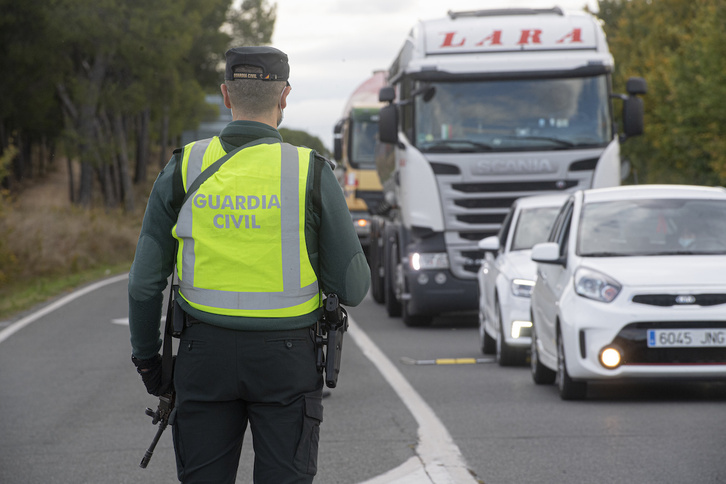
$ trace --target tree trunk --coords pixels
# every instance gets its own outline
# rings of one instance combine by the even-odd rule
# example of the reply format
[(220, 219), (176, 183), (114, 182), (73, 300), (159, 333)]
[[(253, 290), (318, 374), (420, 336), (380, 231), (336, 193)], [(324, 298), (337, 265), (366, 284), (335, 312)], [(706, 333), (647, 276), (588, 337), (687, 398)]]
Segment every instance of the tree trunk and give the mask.
[(119, 150), (117, 159), (121, 190), (121, 194), (124, 204), (124, 208), (126, 212), (131, 212), (134, 208), (134, 203), (133, 188), (129, 168), (129, 163), (127, 142), (121, 114), (116, 113), (113, 118), (114, 133)]
[(169, 144), (169, 112), (170, 110), (168, 105), (165, 105), (163, 109), (161, 132), (161, 146), (159, 162), (159, 167), (162, 168), (167, 164), (169, 157), (167, 151)]
[(150, 109), (146, 108), (142, 113), (139, 120), (137, 142), (137, 158), (136, 163), (135, 184), (144, 183), (147, 178), (149, 138)]
[(75, 195), (75, 188), (73, 168), (73, 164), (72, 160), (69, 155), (67, 158), (67, 166), (69, 182), (69, 200), (72, 204), (76, 202)]
[(97, 53), (94, 59), (93, 64), (88, 71), (88, 85), (79, 110), (77, 124), (77, 131), (79, 135), (79, 157), (81, 164), (81, 174), (79, 182), (77, 203), (85, 207), (89, 207), (92, 200), (93, 165), (99, 158), (96, 133), (96, 116), (102, 83), (106, 75), (107, 59), (104, 53)]

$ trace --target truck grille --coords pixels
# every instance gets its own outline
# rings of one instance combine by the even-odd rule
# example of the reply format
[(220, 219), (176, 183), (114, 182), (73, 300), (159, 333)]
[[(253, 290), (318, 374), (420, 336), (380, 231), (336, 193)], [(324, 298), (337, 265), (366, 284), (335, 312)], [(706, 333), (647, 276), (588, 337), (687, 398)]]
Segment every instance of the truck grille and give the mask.
[[(501, 225), (513, 202), (520, 197), (570, 191), (591, 187), (593, 170), (598, 161), (593, 152), (579, 151), (580, 157), (573, 160), (574, 153), (563, 151), (533, 156), (547, 156), (552, 166), (556, 166), (556, 172), (540, 173), (492, 173), (482, 174), (476, 171), (478, 164), (495, 155), (472, 154), (429, 160), (437, 180), (445, 223), (445, 239), (452, 272), (457, 277), (463, 279), (474, 279), (480, 266), (482, 257), (476, 244), (479, 240), (498, 233)], [(496, 154), (500, 159), (508, 155)], [(514, 158), (522, 154), (513, 154)]]

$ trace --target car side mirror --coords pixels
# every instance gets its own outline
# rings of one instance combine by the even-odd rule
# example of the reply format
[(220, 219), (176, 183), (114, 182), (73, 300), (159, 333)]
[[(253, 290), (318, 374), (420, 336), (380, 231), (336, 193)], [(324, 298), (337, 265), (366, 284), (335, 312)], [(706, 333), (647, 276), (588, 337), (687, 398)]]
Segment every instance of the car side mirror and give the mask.
[(560, 256), (559, 244), (552, 242), (538, 243), (532, 248), (531, 257), (532, 260), (539, 263), (565, 265), (565, 258)]
[(490, 236), (483, 239), (478, 242), (478, 248), (486, 252), (497, 252), (500, 248), (499, 238), (496, 236)]

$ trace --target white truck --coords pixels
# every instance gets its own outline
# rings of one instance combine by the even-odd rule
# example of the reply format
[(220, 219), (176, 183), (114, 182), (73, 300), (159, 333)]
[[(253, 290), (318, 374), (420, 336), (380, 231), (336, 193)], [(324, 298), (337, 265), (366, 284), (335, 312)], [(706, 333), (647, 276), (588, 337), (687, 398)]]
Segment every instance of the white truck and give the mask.
[[(621, 184), (620, 142), (643, 131), (643, 100), (636, 95), (646, 93), (646, 82), (640, 78), (629, 78), (626, 88), (629, 94), (612, 94), (611, 78), (614, 62), (599, 20), (586, 12), (566, 12), (557, 7), (550, 9), (511, 9), (451, 12), (444, 18), (416, 23), (388, 72), (388, 84), (380, 90), (379, 101), (390, 103), (380, 111), (377, 168), (388, 212), (371, 221), (371, 253), (373, 297), (384, 304), (390, 316), (402, 315), (406, 326), (429, 325), (433, 316), (454, 311), (472, 311), (478, 308), (476, 273), (483, 257), (476, 242), (497, 232), (512, 202), (518, 197)], [(623, 100), (623, 121), (620, 132), (614, 120), (612, 98)]]

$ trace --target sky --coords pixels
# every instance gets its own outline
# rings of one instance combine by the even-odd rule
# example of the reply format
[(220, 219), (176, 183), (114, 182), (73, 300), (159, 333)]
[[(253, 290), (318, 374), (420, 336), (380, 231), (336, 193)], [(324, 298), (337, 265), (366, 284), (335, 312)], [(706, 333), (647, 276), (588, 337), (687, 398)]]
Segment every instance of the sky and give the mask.
[(417, 21), (445, 17), (448, 10), (461, 11), (491, 8), (520, 7), (548, 8), (559, 6), (564, 9), (581, 10), (587, 6), (591, 11), (597, 11), (597, 0), (450, 0), (444, 2), (440, 0), (317, 0), (313, 2), (297, 0), (268, 0), (270, 4), (277, 3), (277, 19), (271, 44), (288, 54), (290, 66), (290, 83), (293, 89), (289, 97), (282, 128), (302, 130), (320, 138), (326, 147), (332, 151), (334, 125), (340, 119), (348, 97), (376, 70), (387, 70), (398, 53), (409, 31)]

